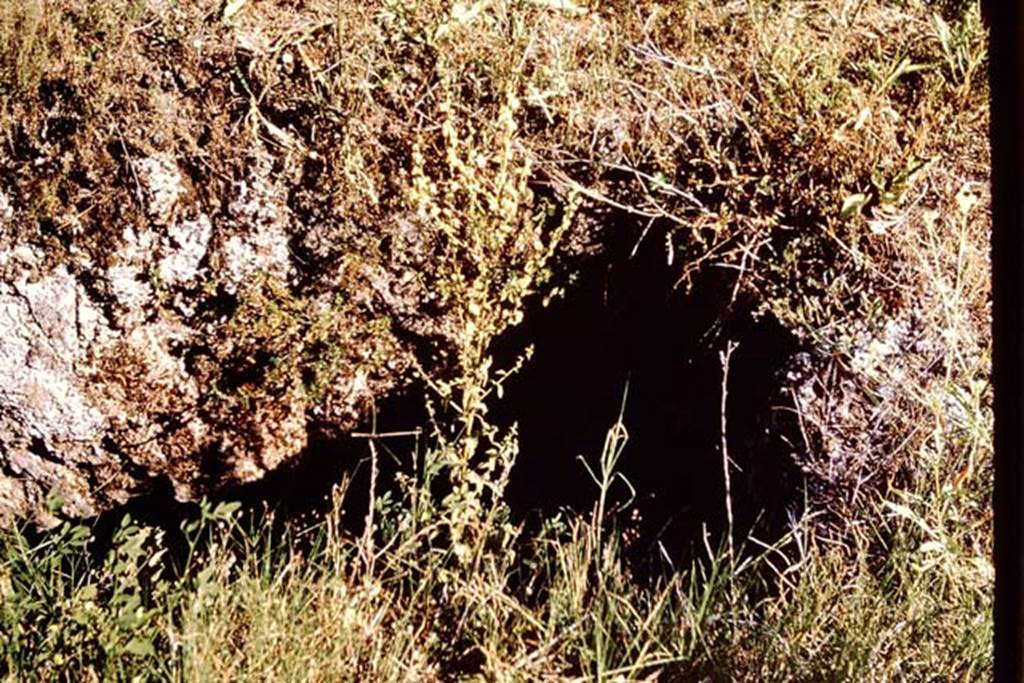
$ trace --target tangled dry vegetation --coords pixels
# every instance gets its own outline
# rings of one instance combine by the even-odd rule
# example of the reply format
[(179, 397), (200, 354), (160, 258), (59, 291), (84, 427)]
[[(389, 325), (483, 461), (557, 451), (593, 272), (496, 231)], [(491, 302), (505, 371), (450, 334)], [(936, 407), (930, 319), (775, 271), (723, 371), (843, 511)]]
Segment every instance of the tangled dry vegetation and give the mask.
[[(204, 253), (187, 279), (170, 256), (146, 263), (154, 311), (197, 332), (186, 341), (196, 423), (168, 420), (170, 399), (117, 345), (102, 359), (142, 414), (159, 416), (177, 482), (216, 480), (207, 431), (227, 430), (217, 452), (261, 452), (260, 471), (298, 454), (310, 429), (347, 429), (371, 396), (417, 377), (427, 386), (434, 430), (422, 463), (369, 513), (370, 531), (352, 540), (330, 515), (313, 530), (279, 537), (245, 526), (230, 506), (209, 506), (173, 535), (125, 521), (99, 556), (85, 554), (90, 531), (67, 523), (45, 536), (6, 531), (0, 568), (0, 660), (12, 680), (29, 675), (244, 680), (625, 679), (868, 680), (983, 677), (991, 670), (991, 450), (986, 47), (977, 6), (875, 0), (844, 2), (573, 3), (557, 0), (350, 3), (277, 0), (98, 2), (28, 0), (0, 6), (0, 271), (7, 280), (68, 266), (122, 332), (134, 325), (113, 273), (132, 246), (127, 226), (156, 225), (179, 248), (205, 229)], [(687, 570), (649, 581), (632, 575), (607, 507), (626, 433), (619, 423), (592, 469), (598, 503), (591, 517), (560, 516), (531, 538), (511, 524), (501, 496), (518, 449), (515, 431), (500, 431), (487, 417), (511, 368), (495, 366), (490, 342), (522, 319), (530, 297), (570, 295), (573, 270), (612, 241), (660, 240), (681, 291), (711, 269), (733, 273), (722, 310), (741, 302), (781, 321), (808, 349), (787, 384), (793, 451), (809, 483), (805, 515), (781, 538), (712, 547)], [(152, 179), (169, 169), (181, 179), (169, 195)], [(291, 256), (249, 263), (244, 254), (273, 252), (277, 244)], [(0, 456), (5, 477), (25, 476)]]

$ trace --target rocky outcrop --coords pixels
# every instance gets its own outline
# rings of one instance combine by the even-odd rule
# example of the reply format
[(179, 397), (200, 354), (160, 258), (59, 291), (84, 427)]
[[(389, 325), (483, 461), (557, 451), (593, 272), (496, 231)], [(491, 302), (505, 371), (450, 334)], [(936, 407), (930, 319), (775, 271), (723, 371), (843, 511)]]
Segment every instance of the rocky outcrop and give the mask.
[[(366, 45), (387, 46), (394, 38), (377, 14), (323, 3), (299, 11), (290, 3), (253, 3), (234, 19), (188, 4), (147, 3), (146, 7), (108, 7), (94, 16), (82, 2), (49, 9), (48, 27), (76, 36), (73, 45), (59, 42), (9, 100), (0, 82), (0, 523), (26, 517), (42, 525), (101, 512), (165, 480), (182, 501), (252, 480), (299, 457), (312, 437), (355, 427), (375, 400), (410, 379), (415, 364), (430, 373), (447, 367), (456, 325), (439, 286), (437, 260), (455, 249), (411, 211), (407, 200), (410, 142), (417, 137), (404, 108), (428, 73), (418, 66), (387, 80), (385, 90), (353, 88), (343, 71), (356, 72), (377, 60)], [(88, 60), (81, 57), (80, 45), (93, 46)], [(449, 258), (451, 273), (463, 266)]]
[[(183, 171), (169, 154), (128, 161), (144, 211), (135, 223), (109, 229), (101, 244), (78, 250), (75, 241), (59, 255), (32, 229), (19, 229), (20, 206), (2, 194), (0, 260), (0, 519), (30, 518), (43, 526), (54, 522), (53, 495), (61, 498), (60, 514), (78, 517), (94, 514), (147, 489), (157, 477), (168, 478), (178, 498), (189, 499), (218, 488), (256, 479), (302, 453), (312, 429), (345, 429), (355, 424), (373, 399), (403, 381), (412, 358), (410, 349), (398, 342), (386, 313), (392, 308), (414, 317), (419, 306), (409, 298), (408, 278), (374, 257), (344, 259), (311, 275), (291, 246), (309, 228), (288, 209), (287, 174), (273, 172), (273, 158), (254, 145), (249, 175), (234, 182), (224, 210), (213, 216), (196, 203)], [(395, 229), (398, 239), (408, 241), (408, 226)]]

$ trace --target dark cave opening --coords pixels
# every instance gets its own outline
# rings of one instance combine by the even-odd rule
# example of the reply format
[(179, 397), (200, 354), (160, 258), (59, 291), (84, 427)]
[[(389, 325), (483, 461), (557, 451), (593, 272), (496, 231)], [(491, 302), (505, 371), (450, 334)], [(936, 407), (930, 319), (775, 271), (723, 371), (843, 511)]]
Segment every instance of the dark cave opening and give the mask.
[[(737, 536), (754, 528), (765, 537), (778, 536), (802, 501), (803, 477), (792, 456), (792, 444), (800, 442), (786, 413), (780, 383), (786, 363), (798, 349), (797, 341), (771, 315), (757, 316), (752, 302), (741, 297), (731, 306), (735, 270), (708, 269), (687, 293), (675, 286), (679, 271), (667, 266), (664, 240), (649, 237), (631, 258), (632, 243), (592, 264), (565, 297), (530, 312), (522, 326), (501, 341), (498, 357), (510, 357), (528, 344), (536, 346), (532, 359), (507, 384), (504, 401), (494, 412), (505, 425), (518, 423), (520, 454), (507, 495), (518, 519), (540, 518), (562, 507), (585, 510), (592, 506), (598, 491), (577, 456), (583, 455), (593, 466), (600, 455), (608, 429), (616, 422), (628, 382), (623, 421), (629, 436), (618, 467), (635, 489), (635, 500), (622, 524), (632, 525), (639, 538), (633, 551), (642, 557), (658, 554), (681, 560), (706, 527), (712, 539), (725, 530), (725, 503), (721, 451), (721, 404), (723, 371), (719, 353), (729, 341), (737, 343), (729, 365), (726, 417), (729, 455), (740, 469), (732, 471), (731, 496)], [(628, 488), (620, 484), (616, 490), (620, 499), (628, 495)]]

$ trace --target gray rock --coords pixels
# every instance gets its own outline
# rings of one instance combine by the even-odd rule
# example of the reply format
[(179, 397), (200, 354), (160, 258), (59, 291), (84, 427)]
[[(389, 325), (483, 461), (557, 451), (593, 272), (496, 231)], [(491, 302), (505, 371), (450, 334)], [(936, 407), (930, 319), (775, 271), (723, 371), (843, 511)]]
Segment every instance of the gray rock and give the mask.
[[(301, 455), (313, 429), (352, 429), (364, 416), (373, 400), (401, 381), (411, 366), (411, 351), (395, 341), (381, 316), (415, 317), (422, 288), (408, 288), (410, 263), (356, 266), (378, 273), (389, 284), (379, 295), (372, 283), (350, 278), (347, 287), (364, 291), (339, 291), (339, 269), (301, 264), (289, 246), (294, 237), (311, 231), (287, 209), (289, 173), (272, 173), (268, 152), (256, 148), (247, 178), (235, 182), (216, 215), (205, 211), (191, 193), (185, 174), (170, 155), (154, 156), (131, 163), (143, 208), (134, 224), (109, 227), (103, 239), (90, 243), (81, 225), (69, 219), (72, 243), (62, 251), (38, 232), (16, 229), (21, 216), (5, 194), (0, 199), (0, 229), (0, 524), (23, 518), (45, 527), (62, 518), (94, 515), (148, 491), (157, 479), (167, 480), (179, 499), (186, 500), (255, 479)], [(304, 267), (310, 291), (296, 289), (291, 282)], [(56, 494), (64, 503), (55, 515), (47, 501)], [(311, 367), (317, 387), (306, 386)], [(421, 320), (416, 328), (429, 332), (430, 326)], [(221, 298), (229, 302), (211, 313)]]

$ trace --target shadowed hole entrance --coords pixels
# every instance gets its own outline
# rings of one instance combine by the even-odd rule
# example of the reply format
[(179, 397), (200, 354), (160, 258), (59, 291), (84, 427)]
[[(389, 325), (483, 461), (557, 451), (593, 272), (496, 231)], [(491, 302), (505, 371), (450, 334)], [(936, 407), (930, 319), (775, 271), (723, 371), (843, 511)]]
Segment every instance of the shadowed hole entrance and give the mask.
[[(507, 496), (519, 519), (540, 519), (564, 507), (587, 511), (599, 492), (577, 456), (582, 454), (595, 470), (609, 428), (616, 422), (628, 383), (623, 420), (629, 436), (618, 467), (635, 490), (634, 502), (618, 522), (633, 534), (632, 553), (640, 558), (667, 555), (674, 561), (683, 560), (706, 526), (713, 544), (726, 525), (721, 447), (723, 370), (719, 354), (729, 341), (737, 343), (729, 364), (726, 420), (729, 454), (739, 468), (731, 473), (731, 499), (738, 538), (754, 528), (760, 538), (778, 537), (801, 506), (803, 482), (792, 448), (801, 441), (784, 397), (782, 378), (787, 361), (799, 350), (796, 340), (772, 316), (756, 316), (751, 301), (733, 301), (734, 271), (709, 268), (687, 294), (675, 286), (679, 271), (668, 266), (662, 240), (648, 238), (634, 256), (612, 254), (587, 268), (564, 298), (529, 312), (523, 326), (500, 342), (499, 358), (533, 343), (536, 352), (519, 374), (510, 379), (496, 415), (506, 425), (518, 423), (521, 450)], [(629, 496), (629, 489), (619, 482), (613, 491), (618, 502)]]

